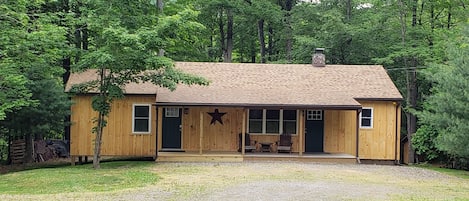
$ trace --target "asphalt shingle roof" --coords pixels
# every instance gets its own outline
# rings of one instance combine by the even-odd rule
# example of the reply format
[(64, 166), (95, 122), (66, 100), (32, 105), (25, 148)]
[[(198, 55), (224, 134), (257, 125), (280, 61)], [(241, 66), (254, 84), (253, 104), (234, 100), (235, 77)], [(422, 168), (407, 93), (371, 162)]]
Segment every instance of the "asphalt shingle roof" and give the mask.
[[(175, 67), (186, 72), (204, 77), (210, 81), (210, 86), (191, 86), (181, 85), (173, 92), (147, 83), (143, 84), (129, 84), (126, 88), (126, 94), (157, 94), (156, 103), (162, 105), (217, 105), (246, 106), (305, 107), (309, 108), (320, 107), (361, 107), (356, 99), (397, 100), (402, 100), (401, 95), (383, 67), (379, 65), (326, 65), (326, 67), (314, 67), (310, 64), (266, 64), (232, 63), (184, 62), (176, 62)], [(72, 74), (67, 85), (68, 90), (71, 85), (89, 80), (93, 78), (92, 72), (87, 72), (80, 74)]]

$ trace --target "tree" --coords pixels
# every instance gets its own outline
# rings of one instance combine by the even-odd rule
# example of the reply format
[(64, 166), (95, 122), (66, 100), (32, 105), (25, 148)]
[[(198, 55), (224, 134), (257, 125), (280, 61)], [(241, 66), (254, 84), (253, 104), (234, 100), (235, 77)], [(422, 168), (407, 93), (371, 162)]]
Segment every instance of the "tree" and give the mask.
[(469, 24), (466, 24), (456, 36), (449, 40), (450, 44), (447, 50), (447, 55), (448, 61), (444, 64), (434, 64), (426, 73), (427, 78), (433, 82), (432, 93), (426, 100), (424, 110), (418, 114), (424, 125), (431, 126), (437, 131), (438, 135), (436, 139), (436, 147), (440, 150), (445, 152), (452, 156), (469, 159), (469, 132), (469, 107), (468, 103), (469, 97), (469, 82), (467, 78), (469, 77)]
[(27, 80), (23, 75), (16, 73), (12, 72), (12, 69), (8, 69), (8, 67), (4, 67), (3, 62), (0, 67), (3, 71), (0, 71), (0, 91), (3, 91), (0, 95), (0, 122), (6, 118), (6, 113), (13, 112), (22, 108), (30, 105), (35, 102), (30, 99), (32, 95), (31, 93), (25, 85)]
[(0, 9), (0, 24), (2, 28), (0, 32), (0, 65), (1, 69), (0, 76), (0, 88), (2, 88), (0, 112), (0, 132), (5, 132), (7, 137), (15, 136), (19, 138), (24, 138), (26, 142), (26, 152), (25, 162), (32, 162), (32, 137), (36, 135), (39, 138), (51, 133), (63, 131), (64, 115), (68, 110), (66, 104), (67, 98), (64, 93), (61, 81), (62, 70), (60, 62), (67, 51), (65, 37), (65, 30), (54, 24), (57, 16), (56, 12), (44, 12), (45, 1), (8, 1), (1, 4)]
[[(189, 75), (174, 69), (171, 60), (165, 57), (157, 56), (160, 49), (167, 49), (164, 38), (166, 33), (162, 27), (177, 27), (182, 26), (186, 24), (173, 24), (174, 20), (170, 16), (158, 18), (157, 9), (150, 2), (116, 1), (95, 1), (94, 8), (98, 8), (91, 13), (88, 26), (94, 34), (90, 43), (94, 45), (82, 56), (76, 67), (79, 71), (94, 69), (100, 79), (74, 86), (73, 91), (82, 93), (91, 92), (97, 92), (92, 101), (92, 109), (98, 112), (98, 116), (94, 121), (96, 125), (92, 132), (96, 134), (93, 161), (93, 168), (100, 168), (100, 155), (103, 131), (106, 126), (106, 117), (110, 112), (112, 102), (117, 98), (122, 98), (124, 94), (123, 87), (129, 83), (150, 82), (154, 84), (174, 90), (178, 83), (190, 84), (209, 84), (205, 79)], [(127, 15), (121, 15), (123, 11)]]

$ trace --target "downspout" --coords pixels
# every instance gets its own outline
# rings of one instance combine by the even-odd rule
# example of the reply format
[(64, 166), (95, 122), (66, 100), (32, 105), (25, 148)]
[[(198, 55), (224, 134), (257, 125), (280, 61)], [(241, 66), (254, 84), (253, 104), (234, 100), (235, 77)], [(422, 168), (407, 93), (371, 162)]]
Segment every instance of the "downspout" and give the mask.
[(360, 119), (359, 118), (359, 114), (360, 114), (362, 109), (360, 108), (361, 109), (357, 109), (356, 122), (356, 159), (358, 164), (362, 163), (361, 162), (359, 156), (359, 123)]
[(398, 140), (398, 124), (399, 126), (398, 119), (398, 112), (400, 105), (399, 101), (398, 103), (394, 102), (396, 104), (395, 115), (395, 140), (396, 138), (395, 147), (395, 165), (399, 165), (400, 164), (400, 160), (398, 158), (398, 143), (400, 143), (400, 140)]

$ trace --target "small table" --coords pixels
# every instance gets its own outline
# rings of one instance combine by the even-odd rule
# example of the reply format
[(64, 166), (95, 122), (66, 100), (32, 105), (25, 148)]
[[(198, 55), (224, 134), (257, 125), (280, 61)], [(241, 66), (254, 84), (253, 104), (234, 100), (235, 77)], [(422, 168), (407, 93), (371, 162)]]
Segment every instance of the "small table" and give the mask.
[(264, 152), (269, 152), (271, 151), (270, 148), (273, 143), (269, 142), (260, 142), (260, 143), (262, 147), (261, 151)]

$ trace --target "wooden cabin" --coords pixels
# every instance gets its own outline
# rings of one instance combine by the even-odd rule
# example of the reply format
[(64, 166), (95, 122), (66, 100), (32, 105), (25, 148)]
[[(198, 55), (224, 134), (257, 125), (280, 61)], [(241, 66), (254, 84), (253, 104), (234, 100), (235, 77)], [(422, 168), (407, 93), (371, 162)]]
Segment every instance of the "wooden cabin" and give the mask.
[[(400, 150), (401, 95), (383, 67), (378, 65), (327, 65), (316, 67), (310, 64), (262, 64), (228, 63), (176, 62), (175, 67), (188, 73), (205, 77), (210, 81), (210, 86), (190, 86), (180, 85), (174, 92), (148, 84), (132, 84), (126, 85), (126, 98), (114, 101), (103, 136), (102, 156), (146, 156), (153, 157), (158, 161), (220, 161), (277, 160), (355, 162), (362, 160), (375, 160), (393, 162), (399, 162)], [(71, 118), (71, 154), (73, 162), (77, 156), (93, 156), (93, 135), (91, 131), (96, 113), (91, 108), (91, 94), (74, 95)], [(284, 153), (270, 152), (274, 149), (254, 150), (246, 149), (247, 134), (251, 143), (276, 146), (281, 134), (289, 134), (291, 138), (291, 152)], [(76, 84), (94, 79), (97, 75), (92, 71), (71, 75), (67, 89)]]

